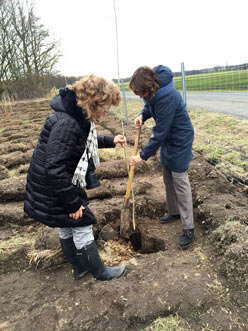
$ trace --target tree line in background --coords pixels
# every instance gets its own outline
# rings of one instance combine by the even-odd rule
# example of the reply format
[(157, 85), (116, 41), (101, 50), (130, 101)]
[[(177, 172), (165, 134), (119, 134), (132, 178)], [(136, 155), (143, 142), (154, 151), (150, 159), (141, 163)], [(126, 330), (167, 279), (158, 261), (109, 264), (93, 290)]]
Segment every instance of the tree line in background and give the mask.
[(55, 66), (60, 56), (58, 49), (57, 51), (58, 42), (50, 39), (49, 33), (40, 22), (40, 19), (35, 15), (32, 2), (28, 0), (24, 1), (18, 0), (0, 0), (0, 94), (4, 93), (16, 99), (39, 97), (43, 96), (51, 87), (51, 79), (57, 74)]
[[(197, 75), (208, 73), (215, 73), (228, 71), (243, 70), (248, 70), (248, 63), (243, 63), (245, 64), (234, 65), (230, 65), (222, 66), (218, 65), (212, 68), (208, 68), (196, 70), (189, 70), (185, 71), (185, 74), (188, 75)], [(175, 72), (173, 73), (175, 77), (182, 76), (182, 72), (181, 71), (179, 72)], [(130, 81), (130, 77), (127, 77), (120, 80), (125, 83), (126, 83)], [(112, 80), (116, 83), (118, 83), (118, 79), (114, 79)]]
[(0, 0), (0, 98), (5, 97), (13, 99), (25, 99), (43, 97), (47, 95), (53, 87), (58, 89), (74, 82), (81, 77), (72, 77), (61, 76), (55, 68), (58, 61), (61, 55), (58, 49), (59, 45), (58, 41), (51, 40), (48, 30), (40, 23), (40, 19), (35, 15), (32, 0)]
[[(0, 0), (0, 100), (3, 95), (15, 99), (24, 99), (42, 97), (46, 96), (54, 86), (57, 89), (73, 83), (81, 77), (71, 77), (61, 76), (56, 69), (56, 65), (61, 55), (59, 51), (59, 45), (57, 41), (51, 39), (48, 30), (40, 23), (40, 19), (35, 15), (32, 0)], [(240, 89), (247, 88), (247, 84), (242, 84), (242, 79), (247, 82), (248, 63), (240, 65), (215, 66), (214, 68), (196, 70), (190, 70), (185, 72), (186, 76), (195, 75), (201, 77), (201, 74), (208, 73), (218, 73), (226, 71), (233, 71), (238, 73), (237, 81)], [(225, 77), (225, 88), (230, 89), (234, 83), (232, 81), (227, 87), (227, 77)], [(131, 77), (126, 77), (121, 80), (126, 86)], [(174, 76), (179, 79), (182, 73), (177, 71)], [(214, 89), (216, 89), (216, 83), (217, 79), (215, 79)], [(208, 77), (208, 85), (211, 81)], [(117, 79), (112, 80), (117, 83)], [(220, 75), (217, 80), (220, 81)]]
[[(185, 73), (187, 75), (194, 75), (208, 73), (213, 73), (229, 71), (246, 70), (248, 69), (248, 63), (243, 63), (245, 64), (233, 65), (228, 65), (222, 66), (218, 65), (214, 67), (210, 68), (201, 69), (195, 70), (186, 70)], [(175, 78), (176, 76), (180, 76), (183, 74), (180, 72), (175, 72), (174, 74)]]

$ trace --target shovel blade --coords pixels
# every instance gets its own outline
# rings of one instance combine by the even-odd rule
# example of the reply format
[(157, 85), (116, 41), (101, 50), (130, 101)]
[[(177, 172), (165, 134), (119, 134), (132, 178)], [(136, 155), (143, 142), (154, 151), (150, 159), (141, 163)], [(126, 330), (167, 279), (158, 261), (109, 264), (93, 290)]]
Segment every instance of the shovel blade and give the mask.
[(130, 222), (129, 217), (130, 213), (129, 208), (124, 208), (121, 210), (121, 214), (120, 231), (120, 235), (125, 238), (128, 236), (128, 231), (130, 226)]

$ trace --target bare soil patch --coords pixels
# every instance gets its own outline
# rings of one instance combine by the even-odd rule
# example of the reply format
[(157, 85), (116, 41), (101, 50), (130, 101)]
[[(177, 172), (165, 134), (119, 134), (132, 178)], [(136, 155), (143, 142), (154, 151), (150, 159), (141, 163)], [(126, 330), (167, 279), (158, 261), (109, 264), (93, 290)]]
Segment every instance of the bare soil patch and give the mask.
[[(1, 168), (0, 185), (0, 268), (0, 303), (1, 307), (0, 330), (76, 330), (139, 330), (160, 316), (176, 315), (186, 321), (191, 330), (247, 330), (248, 309), (247, 304), (247, 269), (248, 225), (247, 195), (241, 192), (199, 154), (195, 155), (189, 171), (192, 186), (196, 227), (196, 240), (191, 248), (186, 251), (180, 251), (177, 244), (181, 233), (180, 221), (165, 225), (160, 224), (159, 219), (166, 211), (165, 195), (158, 154), (147, 163), (137, 167), (134, 177), (135, 205), (135, 217), (141, 237), (141, 246), (138, 252), (134, 250), (130, 240), (121, 238), (119, 234), (121, 212), (127, 181), (127, 173), (126, 162), (118, 158), (106, 161), (102, 157), (102, 163), (97, 172), (102, 184), (98, 189), (88, 191), (90, 206), (99, 221), (94, 230), (101, 255), (106, 264), (114, 265), (124, 261), (128, 266), (129, 272), (125, 278), (117, 279), (107, 282), (95, 281), (90, 274), (80, 281), (74, 281), (71, 274), (71, 269), (61, 253), (56, 229), (45, 228), (27, 217), (23, 212), (23, 204), (27, 167), (42, 124), (46, 116), (50, 113), (49, 101), (30, 102), (32, 103), (17, 103), (11, 112), (1, 117), (0, 143)], [(121, 123), (111, 116), (97, 125), (98, 133), (115, 134), (121, 133)], [(135, 130), (131, 125), (125, 128), (130, 147), (134, 144)], [(141, 147), (148, 140), (150, 132), (145, 130), (141, 134)]]

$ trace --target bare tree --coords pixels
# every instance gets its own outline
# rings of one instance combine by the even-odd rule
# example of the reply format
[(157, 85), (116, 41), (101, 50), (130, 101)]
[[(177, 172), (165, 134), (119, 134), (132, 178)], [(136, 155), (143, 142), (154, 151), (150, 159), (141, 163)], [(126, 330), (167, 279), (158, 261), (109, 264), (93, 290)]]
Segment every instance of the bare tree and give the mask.
[(55, 67), (60, 56), (58, 49), (58, 42), (50, 39), (49, 33), (40, 22), (40, 19), (35, 15), (32, 0), (0, 0), (0, 93), (6, 91), (17, 98), (36, 97), (44, 95), (51, 87), (49, 83), (51, 77), (57, 74)]

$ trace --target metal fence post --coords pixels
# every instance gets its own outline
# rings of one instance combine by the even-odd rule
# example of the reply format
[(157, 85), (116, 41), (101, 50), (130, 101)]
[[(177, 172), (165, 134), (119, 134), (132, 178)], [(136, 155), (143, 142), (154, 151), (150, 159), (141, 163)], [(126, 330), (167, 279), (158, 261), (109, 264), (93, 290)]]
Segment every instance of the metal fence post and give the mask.
[(126, 125), (129, 125), (128, 118), (127, 106), (126, 101), (125, 89), (123, 79), (121, 79), (121, 83), (123, 96), (125, 111), (126, 123)]
[(186, 105), (187, 105), (186, 92), (186, 82), (185, 75), (184, 62), (181, 62), (181, 67), (182, 79), (183, 95), (183, 99)]

